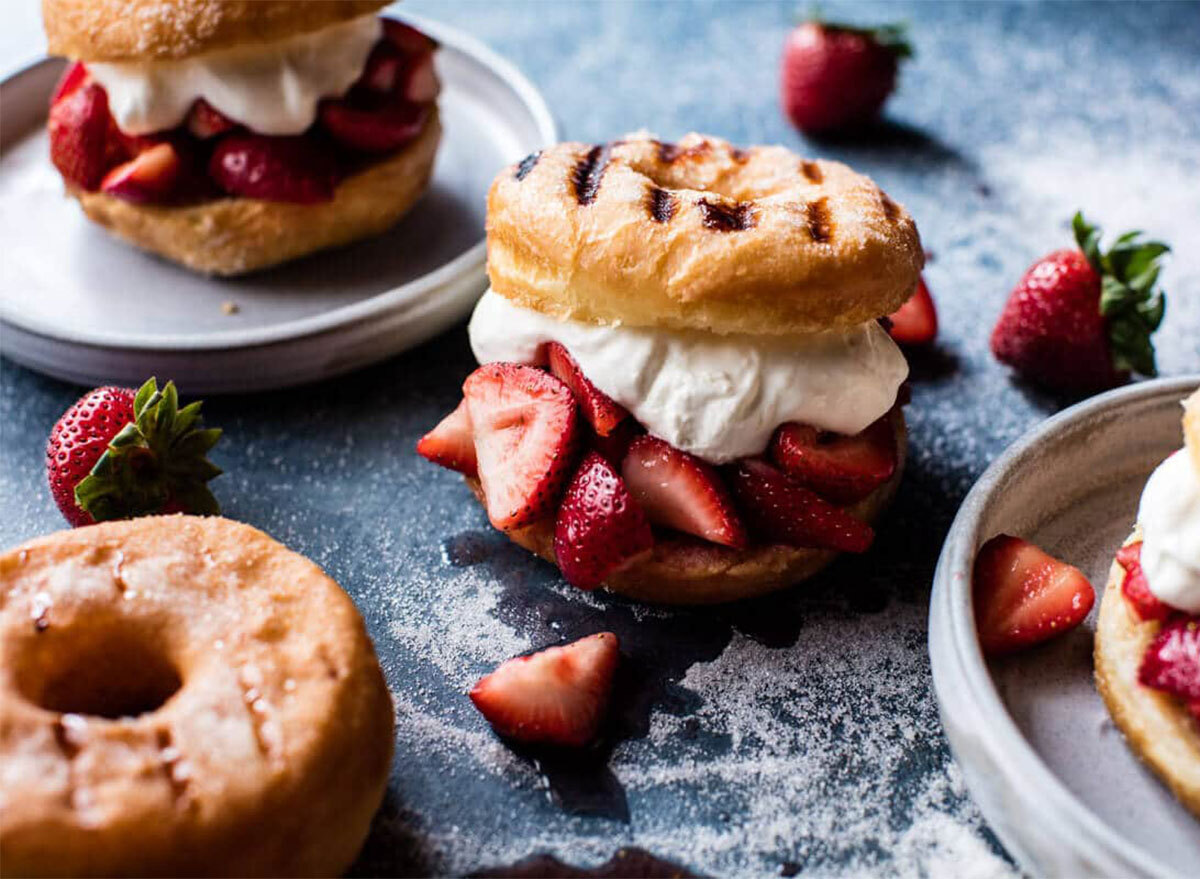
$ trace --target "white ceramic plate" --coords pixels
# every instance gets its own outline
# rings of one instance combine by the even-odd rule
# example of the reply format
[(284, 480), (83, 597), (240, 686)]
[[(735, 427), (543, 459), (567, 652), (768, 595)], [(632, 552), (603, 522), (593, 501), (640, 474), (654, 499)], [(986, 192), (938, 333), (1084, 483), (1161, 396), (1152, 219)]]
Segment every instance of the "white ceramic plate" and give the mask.
[(3, 353), (32, 368), (79, 383), (138, 383), (150, 374), (171, 378), (191, 393), (259, 390), (298, 384), (339, 374), (394, 354), (431, 337), (465, 315), (485, 285), (484, 219), (486, 191), (496, 170), (557, 139), (554, 122), (541, 96), (515, 68), (473, 39), (442, 25), (407, 17), (442, 43), (437, 62), (444, 88), (439, 103), (445, 131), (429, 193), (396, 228), (382, 236), (236, 280), (204, 278), (119, 242), (85, 219), (75, 201), (63, 197), (61, 179), (49, 161), (44, 126), (48, 98), (64, 62), (46, 58), (0, 83), (4, 120), (0, 143), (0, 237), (5, 247), (0, 266), (0, 324)]
[(1006, 451), (981, 477), (961, 507), (944, 546), (937, 569), (931, 602), (930, 649), (935, 687), (947, 736), (974, 796), (1007, 848), (1036, 876), (1195, 876), (1200, 862), (1200, 825), (1130, 751), (1114, 726), (1093, 683), (1092, 649), (1095, 609), (1082, 627), (1044, 646), (999, 661), (985, 661), (977, 644), (971, 606), (971, 571), (977, 547), (1000, 531), (1022, 536), (1080, 568), (1099, 591), (1103, 589), (1114, 554), (1131, 530), (1142, 487), (1157, 463), (1182, 445), (1180, 401), (1200, 384), (1200, 376), (1146, 382), (1095, 397), (1043, 422)]

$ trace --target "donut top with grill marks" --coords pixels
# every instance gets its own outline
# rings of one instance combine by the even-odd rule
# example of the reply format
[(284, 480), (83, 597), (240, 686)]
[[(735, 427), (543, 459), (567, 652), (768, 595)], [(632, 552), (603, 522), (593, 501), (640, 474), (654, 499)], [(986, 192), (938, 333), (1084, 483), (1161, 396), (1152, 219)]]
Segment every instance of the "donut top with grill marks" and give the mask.
[(836, 162), (804, 159), (781, 147), (738, 148), (721, 139), (691, 133), (676, 144), (638, 135), (605, 144), (563, 143), (531, 155), (497, 175), (488, 198), (489, 272), (494, 290), (515, 302), (556, 316), (594, 322), (773, 334), (802, 333), (857, 324), (894, 311), (911, 294), (924, 262), (919, 237), (909, 214), (869, 179)]

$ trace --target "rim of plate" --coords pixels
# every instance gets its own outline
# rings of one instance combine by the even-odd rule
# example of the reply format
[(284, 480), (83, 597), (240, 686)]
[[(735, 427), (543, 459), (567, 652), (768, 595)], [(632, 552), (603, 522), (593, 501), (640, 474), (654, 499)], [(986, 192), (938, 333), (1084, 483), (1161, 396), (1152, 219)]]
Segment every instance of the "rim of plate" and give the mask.
[[(930, 657), (934, 672), (934, 687), (940, 709), (958, 719), (974, 715), (973, 723), (962, 723), (997, 766), (1003, 766), (1005, 783), (1014, 787), (1019, 777), (1023, 788), (1037, 790), (1046, 811), (1051, 812), (1092, 855), (1098, 853), (1151, 875), (1174, 875), (1174, 870), (1099, 818), (1079, 797), (1072, 793), (1039, 756), (1012, 720), (988, 671), (976, 635), (970, 589), (960, 586), (956, 595), (956, 579), (965, 584), (970, 578), (955, 578), (955, 572), (971, 569), (979, 538), (982, 513), (994, 488), (1047, 438), (1077, 420), (1103, 411), (1119, 409), (1139, 400), (1177, 395), (1178, 400), (1200, 385), (1200, 373), (1145, 381), (1086, 399), (1035, 425), (1004, 451), (977, 480), (955, 516), (936, 566), (930, 608)], [(934, 624), (945, 625), (946, 651), (932, 650)], [(952, 674), (964, 687), (949, 690), (944, 677)]]
[[(122, 335), (81, 332), (62, 332), (37, 321), (28, 321), (8, 313), (0, 314), (0, 319), (26, 332), (61, 342), (102, 348), (132, 350), (213, 351), (255, 347), (314, 336), (369, 319), (381, 312), (389, 311), (401, 304), (416, 305), (446, 285), (484, 266), (486, 255), (486, 237), (481, 237), (476, 243), (443, 265), (412, 281), (362, 300), (318, 314), (267, 327), (223, 332), (219, 338), (172, 335), (150, 336), (139, 334)], [(419, 16), (405, 14), (404, 19), (415, 24), (442, 44), (466, 56), (486, 68), (514, 93), (530, 114), (542, 145), (548, 145), (558, 141), (558, 126), (543, 96), (518, 68), (477, 38), (448, 25)], [(0, 84), (8, 86), (45, 65), (60, 61), (54, 56), (46, 56), (22, 66), (6, 75)]]

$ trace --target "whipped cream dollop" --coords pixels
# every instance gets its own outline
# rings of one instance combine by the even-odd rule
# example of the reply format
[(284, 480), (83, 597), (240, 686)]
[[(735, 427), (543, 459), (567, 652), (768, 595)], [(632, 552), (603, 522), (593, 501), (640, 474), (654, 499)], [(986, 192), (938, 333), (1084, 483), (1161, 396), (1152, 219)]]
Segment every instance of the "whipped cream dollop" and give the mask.
[(845, 435), (858, 433), (891, 409), (908, 371), (906, 360), (888, 334), (874, 321), (847, 330), (787, 338), (599, 325), (560, 320), (515, 304), (489, 289), (478, 303), (469, 326), (470, 343), (478, 362), (537, 362), (540, 345), (554, 340), (564, 346), (594, 386), (625, 407), (651, 434), (715, 464), (762, 453), (777, 426), (796, 420)]
[(1142, 531), (1141, 565), (1151, 592), (1161, 601), (1177, 609), (1193, 614), (1200, 614), (1200, 478), (1186, 450), (1179, 450), (1159, 465), (1146, 483), (1139, 505), (1138, 518)]
[(202, 98), (224, 115), (259, 133), (271, 135), (301, 134), (314, 122), (321, 98), (341, 95), (360, 77), (371, 49), (382, 35), (382, 23), (376, 15), (367, 15), (315, 31), (276, 41), (219, 50), (184, 59), (106, 63), (89, 61), (86, 68), (107, 93), (110, 111), (120, 130), (132, 134), (145, 134), (179, 126), (197, 98)]

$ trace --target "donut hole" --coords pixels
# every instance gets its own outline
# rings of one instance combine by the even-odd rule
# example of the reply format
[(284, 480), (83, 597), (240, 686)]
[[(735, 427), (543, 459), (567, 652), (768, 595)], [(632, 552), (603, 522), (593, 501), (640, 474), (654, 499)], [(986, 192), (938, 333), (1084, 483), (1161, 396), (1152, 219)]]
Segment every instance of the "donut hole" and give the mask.
[(26, 653), (27, 660), (18, 674), (18, 688), (34, 704), (51, 711), (114, 719), (138, 716), (155, 711), (167, 702), (182, 686), (182, 679), (178, 669), (158, 639), (140, 627), (112, 619), (106, 624), (71, 627), (57, 632), (53, 638), (39, 637)]

